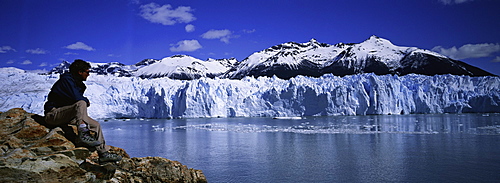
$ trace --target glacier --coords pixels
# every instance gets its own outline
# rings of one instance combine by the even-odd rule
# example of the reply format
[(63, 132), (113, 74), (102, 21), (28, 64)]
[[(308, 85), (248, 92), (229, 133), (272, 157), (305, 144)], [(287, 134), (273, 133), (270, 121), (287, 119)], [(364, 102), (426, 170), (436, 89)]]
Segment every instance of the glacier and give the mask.
[[(320, 77), (312, 77), (298, 76), (287, 80), (276, 77), (247, 77), (237, 80), (204, 77), (196, 80), (177, 80), (166, 78), (117, 77), (110, 75), (91, 75), (86, 82), (87, 88), (85, 95), (91, 102), (88, 112), (92, 118), (167, 118), (230, 117), (279, 117), (389, 114), (440, 113), (483, 113), (500, 112), (500, 77), (489, 76), (477, 77), (450, 75), (429, 76), (410, 74), (405, 76), (365, 74), (350, 75), (341, 77), (327, 74)], [(31, 113), (43, 114), (43, 105), (53, 83), (59, 78), (59, 74), (41, 75), (14, 68), (0, 68), (0, 111), (20, 107)]]

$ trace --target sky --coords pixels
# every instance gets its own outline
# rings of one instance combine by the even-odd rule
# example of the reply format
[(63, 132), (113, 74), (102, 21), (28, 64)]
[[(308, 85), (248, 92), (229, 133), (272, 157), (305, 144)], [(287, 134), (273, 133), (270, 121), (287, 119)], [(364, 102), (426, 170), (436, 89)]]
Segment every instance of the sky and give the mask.
[(434, 51), (480, 68), (500, 76), (500, 0), (303, 0), (254, 0), (250, 1), (230, 0), (52, 0), (0, 0), (0, 67), (15, 67), (27, 70), (49, 70), (63, 61), (71, 62), (77, 58), (92, 62), (120, 62), (127, 65), (134, 64), (144, 59), (160, 59), (178, 54), (189, 55), (202, 60), (209, 59), (235, 58), (240, 61), (254, 53), (282, 43), (291, 42), (305, 43), (314, 38), (319, 42), (328, 44), (347, 43), (360, 43), (374, 35), (389, 40), (395, 45), (415, 47)]

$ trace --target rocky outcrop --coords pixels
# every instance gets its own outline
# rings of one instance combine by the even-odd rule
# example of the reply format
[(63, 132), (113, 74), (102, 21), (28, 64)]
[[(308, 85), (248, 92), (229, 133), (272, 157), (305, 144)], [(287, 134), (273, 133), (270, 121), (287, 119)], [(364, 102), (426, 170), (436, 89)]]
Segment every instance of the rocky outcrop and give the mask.
[(208, 182), (201, 170), (190, 169), (178, 162), (158, 157), (130, 158), (128, 154), (122, 148), (112, 147), (110, 150), (125, 157), (120, 161), (115, 163), (109, 163), (101, 165), (97, 163), (98, 156), (96, 152), (92, 152), (88, 148), (75, 146), (72, 141), (68, 140), (74, 138), (74, 129), (70, 126), (67, 128), (44, 126), (40, 116), (28, 113), (19, 107), (0, 114), (0, 182)]

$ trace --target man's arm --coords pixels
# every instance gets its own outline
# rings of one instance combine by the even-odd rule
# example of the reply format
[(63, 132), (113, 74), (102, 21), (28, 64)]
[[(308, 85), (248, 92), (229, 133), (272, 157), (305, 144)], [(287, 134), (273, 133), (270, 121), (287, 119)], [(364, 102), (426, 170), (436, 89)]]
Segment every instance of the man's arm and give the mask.
[(89, 102), (88, 98), (84, 97), (83, 94), (82, 88), (78, 87), (74, 81), (75, 80), (66, 79), (62, 79), (64, 80), (60, 80), (59, 86), (56, 87), (60, 90), (59, 94), (72, 101), (67, 101), (70, 103), (74, 103), (80, 100), (85, 100), (83, 101), (87, 102), (87, 105), (90, 106), (90, 100)]

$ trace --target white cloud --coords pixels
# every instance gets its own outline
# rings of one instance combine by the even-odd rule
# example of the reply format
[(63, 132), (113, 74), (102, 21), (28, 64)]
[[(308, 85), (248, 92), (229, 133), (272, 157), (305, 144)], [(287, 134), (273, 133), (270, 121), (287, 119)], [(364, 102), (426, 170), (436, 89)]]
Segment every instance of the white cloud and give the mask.
[(249, 33), (253, 33), (257, 30), (256, 29), (246, 30), (248, 29), (243, 29), (243, 32), (246, 33), (251, 34)]
[(95, 51), (95, 49), (90, 46), (89, 46), (82, 42), (77, 42), (73, 44), (71, 44), (69, 45), (64, 48), (70, 49), (77, 50)]
[(0, 49), (0, 53), (5, 53), (9, 51), (11, 51), (15, 52), (17, 51), (10, 46), (1, 46)]
[(39, 48), (35, 48), (37, 49), (30, 49), (26, 50), (27, 53), (36, 54), (47, 54), (48, 52), (49, 51)]
[(40, 64), (39, 67), (43, 67), (48, 66), (47, 62), (44, 62)]
[(451, 58), (459, 60), (459, 59), (476, 58), (488, 57), (492, 56), (493, 53), (500, 52), (500, 44), (486, 43), (482, 43), (484, 44), (468, 44), (464, 45), (459, 48), (454, 47), (450, 48), (444, 48), (441, 46), (436, 46), (431, 50), (447, 56)]
[(231, 32), (229, 30), (225, 29), (223, 30), (211, 30), (203, 34), (202, 35), (203, 38), (208, 39), (216, 39), (224, 37), (231, 35)]
[(467, 2), (473, 1), (475, 0), (437, 0), (440, 2), (446, 5), (455, 4), (459, 4)]
[(195, 26), (191, 24), (189, 24), (185, 26), (186, 33), (187, 32), (193, 32), (195, 30)]
[(135, 4), (136, 5), (140, 4), (140, 0), (129, 0), (130, 5), (131, 4)]
[(33, 63), (29, 60), (26, 60), (21, 63), (23, 65), (29, 65)]
[(219, 40), (225, 43), (229, 43), (229, 39), (232, 38), (233, 38), (232, 33), (232, 32), (226, 29), (222, 30), (210, 30), (200, 36), (205, 39), (221, 39)]
[(497, 57), (490, 62), (500, 62), (500, 56), (495, 56)]
[(140, 6), (140, 15), (145, 19), (153, 23), (159, 23), (163, 25), (173, 25), (176, 23), (188, 23), (196, 19), (192, 13), (189, 13), (194, 10), (187, 6), (180, 6), (175, 9), (172, 9), (172, 6), (168, 4), (161, 6), (155, 3), (152, 3)]
[(121, 57), (121, 55), (109, 54), (106, 56), (111, 57)]
[(67, 53), (64, 53), (64, 55), (80, 55), (77, 53), (69, 52), (65, 52)]
[(16, 62), (13, 60), (9, 60), (5, 63), (8, 64), (12, 64)]
[(194, 51), (198, 49), (203, 48), (197, 40), (182, 40), (184, 41), (180, 41), (176, 44), (172, 44), (170, 50), (170, 51), (175, 52), (189, 51)]

